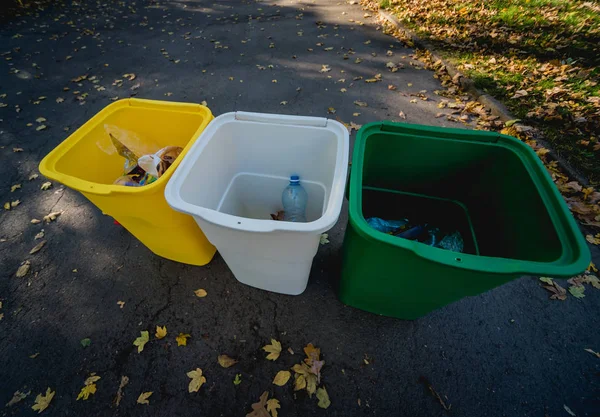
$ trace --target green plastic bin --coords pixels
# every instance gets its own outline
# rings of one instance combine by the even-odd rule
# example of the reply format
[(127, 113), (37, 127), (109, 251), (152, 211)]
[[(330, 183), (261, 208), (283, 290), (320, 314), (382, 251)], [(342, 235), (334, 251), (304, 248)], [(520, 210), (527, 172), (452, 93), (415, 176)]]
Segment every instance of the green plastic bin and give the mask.
[[(590, 263), (590, 252), (576, 223), (537, 155), (527, 145), (512, 137), (492, 132), (445, 128), (387, 122), (378, 122), (366, 125), (357, 133), (349, 189), (349, 221), (343, 245), (343, 263), (339, 291), (340, 300), (348, 305), (378, 314), (406, 319), (414, 319), (466, 296), (476, 295), (526, 274), (560, 277), (569, 277), (583, 272)], [(371, 228), (366, 221), (367, 217), (379, 217), (392, 220), (406, 218), (460, 231), (465, 243), (464, 253), (445, 250), (386, 234)]]

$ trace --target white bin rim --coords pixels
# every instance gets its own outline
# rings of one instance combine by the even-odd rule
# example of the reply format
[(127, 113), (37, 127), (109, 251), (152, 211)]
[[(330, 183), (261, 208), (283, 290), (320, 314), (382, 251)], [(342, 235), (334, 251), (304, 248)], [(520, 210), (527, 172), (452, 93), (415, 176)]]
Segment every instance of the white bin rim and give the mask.
[[(349, 134), (347, 129), (343, 124), (327, 118), (285, 115), (258, 113), (238, 111), (223, 114), (215, 118), (201, 134), (173, 174), (165, 189), (165, 198), (167, 202), (173, 209), (202, 219), (210, 223), (239, 231), (268, 233), (278, 231), (287, 231), (311, 233), (322, 233), (332, 228), (339, 218), (344, 197), (348, 168), (349, 146)], [(302, 223), (246, 218), (224, 213), (190, 203), (181, 197), (181, 190), (185, 181), (198, 158), (219, 128), (228, 123), (237, 121), (296, 126), (308, 126), (326, 129), (335, 133), (338, 139), (334, 175), (334, 179), (327, 202), (326, 210), (320, 218), (312, 222)]]

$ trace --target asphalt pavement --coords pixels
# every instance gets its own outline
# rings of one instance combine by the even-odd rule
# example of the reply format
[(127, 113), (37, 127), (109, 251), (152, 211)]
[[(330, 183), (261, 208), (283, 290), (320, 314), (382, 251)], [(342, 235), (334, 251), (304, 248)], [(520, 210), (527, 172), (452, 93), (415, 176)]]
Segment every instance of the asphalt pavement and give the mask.
[[(583, 349), (600, 350), (600, 291), (587, 286), (584, 299), (551, 300), (536, 277), (525, 277), (483, 294), (461, 300), (413, 322), (382, 317), (343, 305), (336, 296), (342, 242), (347, 220), (347, 206), (315, 258), (307, 290), (298, 297), (265, 292), (238, 283), (218, 254), (207, 267), (194, 267), (160, 259), (78, 193), (53, 182), (52, 189), (40, 190), (44, 177), (29, 180), (43, 157), (78, 127), (115, 99), (131, 97), (199, 103), (205, 101), (215, 115), (237, 110), (329, 117), (359, 125), (380, 119), (456, 127), (457, 123), (440, 116), (441, 84), (405, 46), (379, 30), (376, 21), (355, 2), (318, 1), (140, 1), (81, 1), (55, 5), (33, 15), (8, 18), (0, 27), (0, 203), (19, 200), (20, 204), (0, 215), (0, 415), (37, 415), (31, 408), (37, 395), (49, 387), (57, 393), (43, 415), (245, 416), (264, 391), (280, 401), (279, 416), (559, 416), (600, 416), (600, 358)], [(323, 410), (303, 391), (294, 392), (291, 381), (282, 388), (271, 383), (276, 373), (302, 361), (302, 348), (310, 343), (320, 348), (325, 363), (321, 374), (332, 404)], [(189, 393), (187, 372), (200, 367), (207, 380), (197, 393)], [(87, 400), (75, 400), (91, 372), (99, 376), (96, 393)], [(261, 348), (273, 338), (282, 343), (281, 358), (270, 362)], [(142, 330), (150, 330), (150, 341), (140, 354), (132, 343)], [(57, 211), (64, 211), (53, 223), (30, 224), (30, 220)], [(221, 353), (240, 361), (226, 370), (216, 362)], [(29, 254), (43, 228), (46, 245), (37, 254)], [(113, 403), (123, 375), (129, 378), (119, 405)], [(5, 407), (17, 390), (31, 393), (19, 403)], [(27, 275), (18, 279), (15, 272), (26, 259), (32, 264)], [(156, 326), (167, 326), (168, 336), (160, 341), (153, 337)], [(190, 333), (187, 346), (177, 346), (175, 335)], [(152, 391), (149, 404), (136, 404), (139, 394)], [(209, 295), (199, 299), (193, 292), (202, 287)], [(592, 246), (595, 263), (600, 266), (599, 250)], [(242, 377), (239, 386), (232, 383), (237, 373)], [(387, 63), (391, 61), (399, 68), (393, 73)], [(378, 75), (382, 81), (364, 82)], [(132, 81), (122, 75), (135, 73)]]

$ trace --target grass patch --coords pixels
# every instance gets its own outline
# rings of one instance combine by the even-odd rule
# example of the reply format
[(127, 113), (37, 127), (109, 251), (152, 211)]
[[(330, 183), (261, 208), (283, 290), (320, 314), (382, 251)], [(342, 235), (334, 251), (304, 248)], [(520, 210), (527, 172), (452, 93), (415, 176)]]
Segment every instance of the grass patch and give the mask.
[[(600, 3), (574, 0), (494, 0), (487, 1), (463, 0), (379, 0), (405, 24), (422, 37), (432, 42), (441, 53), (453, 62), (474, 81), (476, 86), (502, 101), (515, 115), (542, 130), (557, 151), (583, 172), (594, 186), (600, 183)], [(526, 95), (514, 93), (526, 90)]]

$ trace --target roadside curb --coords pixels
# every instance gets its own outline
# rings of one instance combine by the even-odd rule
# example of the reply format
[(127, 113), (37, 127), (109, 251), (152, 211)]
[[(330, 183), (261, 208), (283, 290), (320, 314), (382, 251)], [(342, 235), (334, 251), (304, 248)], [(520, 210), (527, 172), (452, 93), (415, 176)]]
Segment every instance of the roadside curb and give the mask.
[[(434, 61), (441, 61), (446, 70), (456, 84), (475, 99), (489, 109), (492, 115), (497, 116), (501, 121), (505, 122), (517, 119), (510, 112), (505, 105), (493, 97), (477, 88), (472, 80), (464, 75), (451, 63), (438, 54), (433, 44), (421, 38), (414, 32), (406, 27), (393, 15), (383, 10), (378, 10), (379, 17), (392, 25), (396, 29), (403, 33), (406, 39), (410, 40), (414, 46), (420, 49), (425, 49), (429, 51)], [(577, 180), (583, 186), (588, 187), (590, 182), (552, 149), (539, 130), (527, 125), (516, 123), (515, 126), (519, 126), (527, 130), (534, 132), (534, 138), (538, 142), (545, 148), (551, 150), (548, 154), (570, 178)]]

